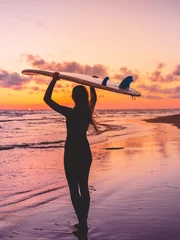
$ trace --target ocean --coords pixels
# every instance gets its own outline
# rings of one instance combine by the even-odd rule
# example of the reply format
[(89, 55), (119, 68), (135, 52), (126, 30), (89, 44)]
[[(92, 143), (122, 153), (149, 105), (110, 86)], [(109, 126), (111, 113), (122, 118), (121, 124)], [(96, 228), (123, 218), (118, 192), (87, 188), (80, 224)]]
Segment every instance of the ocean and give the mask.
[[(65, 118), (59, 114), (53, 111), (39, 110), (34, 111), (32, 110), (0, 110), (0, 130), (1, 134), (0, 141), (0, 151), (10, 151), (14, 149), (23, 149), (25, 150), (29, 148), (38, 149), (51, 149), (55, 148), (64, 147), (64, 144), (66, 137)], [(126, 119), (141, 119), (150, 118), (163, 115), (169, 115), (179, 113), (180, 111), (175, 109), (171, 110), (140, 110), (97, 110), (95, 118), (99, 125), (100, 132), (102, 133), (108, 130), (114, 130), (115, 126), (121, 126), (127, 128)], [(91, 137), (97, 134), (91, 130), (88, 134), (89, 138), (91, 144), (108, 140), (99, 135), (95, 138)], [(123, 130), (118, 134), (120, 135), (124, 134)], [(109, 129), (108, 126), (111, 126)]]
[[(0, 227), (6, 227), (14, 224), (25, 216), (41, 211), (50, 204), (57, 200), (67, 201), (69, 195), (63, 167), (63, 154), (66, 135), (65, 118), (52, 110), (0, 110), (0, 117), (0, 183), (1, 188), (0, 195)], [(99, 133), (97, 133), (91, 128), (89, 129), (88, 138), (91, 146), (103, 143), (105, 145), (115, 139), (123, 139), (136, 134), (143, 134), (152, 129), (152, 124), (138, 124), (138, 120), (149, 118), (180, 113), (180, 110), (172, 109), (160, 110), (141, 110), (136, 109), (132, 110), (97, 110), (95, 116), (99, 129)]]

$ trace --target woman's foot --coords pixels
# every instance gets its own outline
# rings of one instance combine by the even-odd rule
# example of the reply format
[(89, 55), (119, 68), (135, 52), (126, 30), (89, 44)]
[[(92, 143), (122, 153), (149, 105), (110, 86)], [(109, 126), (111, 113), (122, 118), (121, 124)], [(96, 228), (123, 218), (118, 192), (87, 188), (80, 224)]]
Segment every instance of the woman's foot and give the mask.
[(77, 237), (82, 237), (83, 235), (83, 237), (87, 236), (88, 230), (87, 226), (86, 228), (83, 228), (79, 226), (79, 229), (77, 231), (73, 231), (72, 234)]
[(81, 228), (80, 227), (80, 224), (78, 223), (73, 225), (75, 226), (74, 227), (77, 229)]
[(73, 225), (75, 226), (74, 227), (78, 230), (84, 232), (88, 232), (88, 228), (87, 225), (81, 225), (78, 223)]
[(87, 225), (83, 225), (82, 227), (79, 223), (73, 225), (77, 230), (78, 228), (78, 230), (82, 228), (83, 229), (88, 229)]

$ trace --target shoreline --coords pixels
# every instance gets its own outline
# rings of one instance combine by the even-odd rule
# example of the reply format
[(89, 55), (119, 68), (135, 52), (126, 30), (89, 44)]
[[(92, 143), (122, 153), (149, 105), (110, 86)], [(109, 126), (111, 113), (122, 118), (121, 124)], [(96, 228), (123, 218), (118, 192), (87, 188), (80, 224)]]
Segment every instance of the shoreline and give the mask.
[(175, 126), (180, 129), (180, 114), (176, 114), (174, 115), (162, 116), (150, 119), (144, 119), (144, 121), (151, 123), (166, 123), (171, 124)]
[[(179, 223), (180, 219), (178, 215), (180, 211), (178, 200), (180, 196), (180, 165), (178, 160), (180, 151), (178, 145), (180, 138), (178, 128), (172, 127), (168, 124), (165, 129), (163, 123), (174, 124), (180, 119), (180, 114), (142, 120), (151, 123), (159, 123), (158, 128), (154, 128), (142, 136), (135, 135), (131, 135), (127, 138), (116, 140), (110, 142), (94, 144), (92, 150), (94, 157), (90, 175), (91, 204), (88, 223), (90, 228), (88, 235), (90, 240), (106, 240), (110, 239), (115, 240), (119, 239), (124, 240), (141, 240), (146, 239), (167, 240), (171, 239), (176, 240), (180, 239)], [(49, 240), (54, 240), (58, 239), (65, 240), (76, 240), (77, 238), (73, 236), (71, 232), (75, 229), (71, 226), (77, 221), (68, 194), (49, 203), (32, 215), (28, 215), (14, 225), (4, 228), (0, 232), (0, 239), (7, 240), (11, 238), (21, 240), (32, 240), (36, 239)], [(52, 151), (48, 154), (44, 152), (43, 157), (46, 156), (49, 161), (52, 159)], [(53, 158), (55, 162), (58, 154), (63, 152), (55, 149)], [(36, 155), (35, 160), (40, 162), (35, 151)], [(142, 124), (141, 119), (138, 123)]]

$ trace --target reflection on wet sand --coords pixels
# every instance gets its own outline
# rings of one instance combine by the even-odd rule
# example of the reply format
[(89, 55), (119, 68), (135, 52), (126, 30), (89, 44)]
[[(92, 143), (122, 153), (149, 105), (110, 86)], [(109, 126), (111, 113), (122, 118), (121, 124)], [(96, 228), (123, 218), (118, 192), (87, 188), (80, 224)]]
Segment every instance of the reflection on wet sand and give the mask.
[(153, 123), (169, 123), (177, 127), (178, 128), (180, 128), (180, 114), (174, 114), (176, 115), (164, 116), (163, 116), (151, 119), (146, 119), (145, 121)]
[[(33, 160), (33, 152), (28, 152), (23, 160), (19, 154), (15, 162), (11, 162), (10, 167), (13, 163), (15, 170), (22, 168), (13, 175), (15, 189), (14, 192), (14, 202), (11, 206), (18, 204), (17, 197), (18, 188), (22, 188), (22, 184), (19, 179), (19, 175), (22, 175), (26, 186), (23, 186), (23, 197), (33, 197), (29, 199), (30, 203), (49, 199), (49, 197), (58, 197), (52, 201), (38, 207), (30, 208), (32, 216), (29, 214), (27, 220), (22, 222), (10, 230), (1, 231), (0, 236), (3, 240), (8, 240), (10, 233), (18, 231), (18, 240), (24, 240), (29, 235), (29, 240), (36, 239), (52, 240), (56, 239), (67, 240), (83, 239), (100, 240), (133, 240), (152, 240), (180, 240), (180, 234), (179, 226), (180, 218), (180, 210), (179, 206), (180, 190), (180, 164), (179, 160), (180, 148), (180, 130), (171, 124), (151, 123), (152, 129), (146, 131), (143, 136), (134, 135), (127, 138), (121, 138), (101, 144), (92, 144), (93, 160), (91, 169), (89, 182), (91, 195), (91, 203), (88, 222), (90, 230), (87, 236), (82, 236), (78, 238), (72, 235), (72, 225), (78, 221), (74, 217), (74, 213), (71, 207), (67, 192), (67, 187), (61, 188), (66, 184), (62, 169), (63, 163), (60, 159), (63, 156), (61, 151), (47, 152), (43, 155), (40, 151)], [(1, 205), (7, 204), (6, 195)], [(21, 204), (27, 205), (26, 200)], [(143, 122), (146, 126), (150, 123)], [(143, 124), (140, 120), (138, 124)], [(26, 192), (30, 188), (30, 193)], [(36, 189), (37, 185), (41, 188)], [(10, 184), (7, 179), (7, 185)], [(51, 185), (47, 184), (51, 181)]]
[[(115, 147), (121, 145), (124, 149), (113, 151), (109, 151), (108, 159), (110, 168), (106, 173), (106, 179), (102, 182), (98, 182), (96, 186), (98, 195), (94, 195), (95, 203), (92, 207), (92, 222), (95, 222), (96, 227), (91, 234), (92, 239), (107, 239), (113, 235), (113, 239), (154, 239), (159, 240), (164, 239), (172, 239), (167, 236), (172, 236), (173, 240), (178, 240), (180, 236), (179, 226), (180, 216), (179, 200), (180, 196), (180, 169), (179, 156), (180, 150), (179, 146), (180, 138), (179, 131), (175, 126), (159, 124), (154, 126), (153, 130), (147, 133), (145, 137), (134, 137), (117, 142), (113, 142), (109, 145)], [(102, 223), (100, 219), (97, 215), (101, 215)]]

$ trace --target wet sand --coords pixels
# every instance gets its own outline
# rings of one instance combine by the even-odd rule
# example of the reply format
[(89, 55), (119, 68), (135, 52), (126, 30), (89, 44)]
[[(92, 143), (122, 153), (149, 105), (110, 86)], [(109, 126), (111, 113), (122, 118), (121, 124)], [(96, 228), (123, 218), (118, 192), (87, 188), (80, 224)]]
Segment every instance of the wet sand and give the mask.
[[(179, 115), (155, 119), (151, 124), (154, 127), (140, 136), (135, 133), (133, 137), (117, 140), (104, 144), (92, 145), (93, 161), (89, 180), (91, 196), (91, 204), (89, 216), (89, 232), (87, 237), (78, 239), (100, 240), (180, 240), (180, 234), (179, 224), (180, 220), (180, 207), (179, 203), (180, 195), (180, 163), (179, 159), (180, 151), (180, 130), (171, 124), (178, 124)], [(68, 193), (63, 196), (45, 204), (37, 211), (32, 209), (30, 214), (25, 217), (17, 217), (16, 222), (11, 226), (3, 227), (0, 231), (0, 239), (6, 240), (11, 238), (21, 240), (32, 240), (37, 239), (41, 240), (70, 239), (77, 239), (71, 232), (74, 230), (72, 226), (77, 222), (70, 200)], [(47, 158), (51, 159), (51, 153), (47, 154), (41, 152), (41, 158)], [(59, 155), (57, 154), (53, 158), (58, 161)], [(148, 123), (139, 121), (139, 124), (150, 124)], [(30, 158), (36, 158), (32, 154)], [(159, 123), (160, 119), (164, 124)]]
[(153, 123), (169, 123), (179, 128), (180, 128), (180, 114), (175, 114), (177, 115), (164, 116), (151, 119), (145, 120), (145, 121)]

